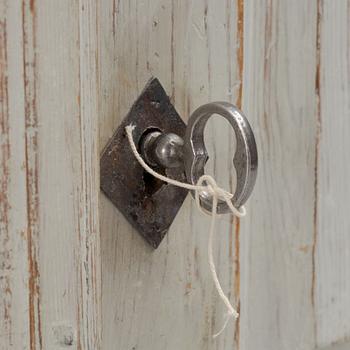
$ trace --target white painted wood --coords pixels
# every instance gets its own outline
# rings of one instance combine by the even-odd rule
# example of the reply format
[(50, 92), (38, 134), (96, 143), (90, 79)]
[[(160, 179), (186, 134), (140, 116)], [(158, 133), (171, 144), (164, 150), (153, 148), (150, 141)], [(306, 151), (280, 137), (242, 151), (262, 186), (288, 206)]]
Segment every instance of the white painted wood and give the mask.
[(252, 122), (257, 139), (260, 159), (257, 183), (248, 207), (248, 216), (244, 222), (241, 235), (242, 255), (242, 292), (241, 345), (244, 350), (266, 349), (275, 350), (288, 349), (309, 350), (314, 349), (314, 323), (312, 299), (312, 254), (314, 223), (314, 181), (316, 125), (317, 121), (315, 85), (317, 54), (316, 46), (317, 28), (317, 7), (315, 1), (245, 1), (243, 109)]
[(98, 205), (99, 183), (98, 175), (97, 102), (97, 34), (95, 1), (73, 2), (69, 1), (49, 2), (43, 1), (1, 1), (1, 146), (1, 302), (0, 349), (56, 349), (64, 347), (75, 349), (98, 349), (100, 342), (100, 263)]
[(350, 239), (350, 223), (348, 214), (350, 191), (349, 183), (350, 171), (348, 151), (349, 147), (350, 122), (349, 118), (350, 106), (350, 25), (350, 5), (348, 1), (326, 1), (321, 2), (320, 11), (320, 61), (319, 68), (320, 80), (319, 87), (320, 93), (319, 116), (319, 149), (317, 201), (316, 263), (315, 278), (316, 283), (315, 294), (315, 300), (317, 324), (317, 343), (320, 348), (337, 342), (350, 341), (350, 253), (349, 249)]
[(349, 342), (345, 342), (347, 343), (333, 344), (329, 346), (325, 347), (318, 348), (321, 350), (348, 350), (350, 347), (350, 346)]
[[(100, 211), (103, 277), (103, 325), (102, 348), (135, 349), (141, 350), (158, 349), (237, 349), (237, 324), (231, 322), (223, 336), (214, 341), (210, 337), (221, 327), (225, 314), (225, 310), (214, 289), (207, 262), (207, 243), (209, 218), (198, 213), (191, 198), (187, 198), (168, 234), (158, 249), (154, 252), (133, 229), (107, 199), (102, 194)], [(237, 65), (240, 40), (237, 28), (238, 5), (236, 1), (113, 1), (105, 0), (101, 6), (101, 19), (100, 33), (103, 33), (100, 55), (102, 102), (100, 116), (100, 147), (102, 148), (112, 134), (149, 78), (153, 75), (158, 77), (170, 95), (180, 115), (185, 119), (198, 106), (211, 100), (236, 101), (240, 88), (241, 73)], [(224, 288), (236, 306), (239, 302), (239, 263), (236, 259), (236, 240), (234, 231), (238, 224), (233, 225), (227, 220), (218, 224), (218, 238), (215, 248), (215, 255), (221, 280)], [(229, 185), (233, 152), (229, 144), (231, 132), (227, 128), (227, 123), (210, 123), (208, 134), (211, 151), (215, 148), (217, 156), (210, 168), (217, 174), (221, 183)]]
[[(17, 29), (22, 27), (21, 4), (12, 1), (9, 5), (1, 1), (0, 6), (0, 125), (0, 301), (0, 349), (29, 349), (30, 341), (30, 335), (28, 311), (29, 310), (28, 265), (27, 230), (27, 195), (25, 146), (24, 99), (22, 48), (22, 33)], [(22, 116), (21, 122), (18, 122), (18, 116)]]
[[(278, 1), (230, 0), (115, 0), (37, 1), (2, 0), (0, 4), (0, 349), (56, 349), (187, 350), (232, 349), (307, 350), (348, 347), (350, 301), (347, 204), (349, 168), (346, 148), (349, 131), (349, 5), (347, 0)], [(156, 251), (152, 250), (99, 191), (99, 153), (151, 75), (158, 77), (171, 97), (179, 113), (185, 120), (197, 106), (212, 100), (226, 100), (241, 106), (251, 122), (257, 139), (260, 159), (257, 185), (247, 206), (248, 216), (240, 221), (224, 218), (218, 225), (214, 254), (223, 288), (235, 306), (240, 309), (241, 319), (229, 324), (223, 335), (214, 341), (211, 336), (223, 323), (225, 310), (214, 288), (207, 264), (208, 217), (198, 213), (190, 196), (185, 202), (165, 239)], [(234, 187), (235, 179), (232, 161), (234, 138), (225, 121), (214, 117), (206, 128), (206, 140), (211, 157), (206, 169), (225, 187)]]

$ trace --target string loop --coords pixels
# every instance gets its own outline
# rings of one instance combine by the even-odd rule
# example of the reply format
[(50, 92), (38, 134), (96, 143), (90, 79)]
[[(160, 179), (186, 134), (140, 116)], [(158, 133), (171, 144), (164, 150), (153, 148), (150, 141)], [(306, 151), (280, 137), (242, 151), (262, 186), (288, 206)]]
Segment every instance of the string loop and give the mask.
[[(227, 315), (223, 326), (218, 333), (214, 334), (212, 338), (215, 338), (221, 334), (225, 329), (230, 319), (233, 318), (237, 319), (239, 315), (230, 302), (222, 289), (220, 282), (219, 283), (213, 256), (213, 239), (217, 214), (217, 210), (218, 200), (220, 199), (225, 201), (233, 214), (238, 217), (242, 217), (246, 215), (246, 211), (245, 207), (235, 208), (232, 203), (233, 194), (219, 187), (213, 177), (209, 175), (202, 175), (199, 179), (196, 185), (181, 182), (167, 177), (158, 173), (149, 167), (138, 152), (133, 138), (132, 133), (135, 127), (134, 125), (128, 125), (125, 128), (129, 143), (132, 151), (139, 164), (149, 173), (160, 180), (179, 187), (195, 191), (195, 201), (198, 209), (206, 214), (211, 216), (211, 220), (208, 243), (208, 254), (209, 266), (215, 286), (219, 295), (227, 309)], [(201, 206), (200, 199), (200, 194), (204, 191), (208, 193), (212, 196), (212, 208), (211, 212), (208, 211)]]

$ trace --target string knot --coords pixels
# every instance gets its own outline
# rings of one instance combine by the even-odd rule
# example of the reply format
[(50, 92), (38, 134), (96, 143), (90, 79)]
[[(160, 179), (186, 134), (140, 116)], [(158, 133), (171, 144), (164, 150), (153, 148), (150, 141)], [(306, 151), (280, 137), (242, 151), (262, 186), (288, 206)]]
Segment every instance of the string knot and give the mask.
[(246, 215), (246, 211), (244, 206), (242, 206), (238, 209), (233, 206), (232, 202), (233, 194), (218, 186), (215, 180), (212, 176), (204, 174), (199, 179), (196, 184), (197, 188), (195, 191), (195, 200), (198, 208), (203, 212), (208, 215), (212, 215), (212, 211), (209, 211), (202, 207), (200, 200), (200, 195), (206, 192), (210, 194), (214, 198), (215, 197), (217, 201), (221, 200), (226, 202), (227, 205), (230, 209), (233, 214), (238, 217), (242, 217)]
[[(231, 200), (233, 197), (233, 195), (225, 190), (218, 186), (215, 180), (212, 176), (208, 175), (202, 175), (199, 179), (197, 183), (197, 186), (202, 186), (204, 182), (205, 183), (206, 183), (207, 192), (211, 195), (216, 197), (217, 199), (221, 199), (227, 201), (227, 200)], [(204, 191), (197, 190), (196, 192), (199, 194)]]
[[(218, 186), (214, 178), (209, 175), (202, 175), (198, 180), (196, 185), (185, 183), (183, 183), (160, 174), (155, 171), (147, 165), (138, 152), (132, 136), (132, 133), (135, 127), (134, 125), (128, 125), (125, 129), (132, 152), (139, 163), (148, 173), (161, 180), (170, 184), (196, 192), (195, 193), (195, 200), (199, 210), (207, 214), (211, 215), (211, 221), (208, 244), (208, 255), (209, 265), (213, 280), (218, 293), (227, 308), (226, 319), (223, 326), (219, 332), (212, 336), (215, 338), (220, 335), (225, 329), (230, 319), (239, 317), (238, 312), (233, 307), (223, 291), (218, 279), (213, 257), (213, 237), (215, 230), (215, 225), (217, 213), (218, 200), (226, 202), (231, 211), (235, 216), (240, 217), (246, 215), (246, 211), (244, 207), (236, 208), (232, 203), (233, 194), (225, 190)], [(208, 211), (204, 208), (202, 206), (200, 202), (200, 195), (203, 195), (206, 191), (212, 198), (212, 210)]]

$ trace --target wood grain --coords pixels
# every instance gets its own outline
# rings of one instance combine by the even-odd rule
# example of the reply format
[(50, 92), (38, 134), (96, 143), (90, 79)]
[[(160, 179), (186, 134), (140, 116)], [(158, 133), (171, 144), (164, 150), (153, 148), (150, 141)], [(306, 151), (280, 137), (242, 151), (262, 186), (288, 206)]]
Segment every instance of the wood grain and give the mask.
[(80, 165), (79, 190), (79, 233), (78, 260), (81, 265), (76, 267), (79, 274), (80, 288), (79, 296), (77, 301), (79, 317), (79, 339), (78, 348), (85, 349), (100, 349), (101, 345), (102, 322), (101, 309), (101, 260), (99, 222), (99, 168), (96, 164), (99, 164), (98, 115), (99, 78), (98, 61), (98, 29), (97, 24), (99, 12), (98, 3), (92, 0), (79, 0), (79, 55), (80, 59), (79, 82), (80, 89), (79, 98)]
[[(0, 5), (0, 74), (1, 78), (0, 103), (1, 108), (0, 123), (0, 143), (1, 147), (0, 156), (0, 238), (1, 242), (0, 255), (0, 282), (1, 296), (0, 319), (0, 349), (20, 348), (27, 349), (33, 343), (37, 326), (37, 308), (33, 301), (36, 292), (33, 288), (34, 277), (28, 266), (33, 257), (29, 255), (31, 246), (29, 238), (35, 229), (35, 200), (33, 196), (29, 199), (28, 195), (32, 191), (27, 187), (34, 184), (29, 179), (27, 167), (31, 152), (28, 148), (27, 128), (25, 117), (29, 122), (29, 115), (25, 111), (25, 97), (23, 73), (24, 69), (22, 31), (23, 20), (21, 3), (3, 2)], [(29, 216), (28, 203), (32, 203), (33, 213)], [(29, 217), (33, 218), (31, 226), (28, 221)], [(23, 117), (18, 121), (18, 115)]]
[[(95, 1), (82, 1), (77, 2), (63, 1), (52, 3), (43, 2), (38, 5), (38, 64), (40, 68), (38, 72), (38, 112), (41, 117), (39, 141), (41, 171), (39, 175), (41, 220), (40, 257), (42, 262), (40, 271), (42, 302), (43, 334), (43, 347), (52, 347), (56, 344), (70, 346), (80, 349), (99, 349), (100, 339), (100, 263), (98, 209), (99, 180), (98, 176), (97, 103), (97, 47), (96, 8)], [(61, 94), (63, 99), (55, 98)]]
[[(236, 349), (239, 337), (234, 334), (238, 328), (232, 321), (224, 335), (214, 342), (211, 337), (220, 327), (224, 319), (225, 310), (214, 289), (207, 263), (207, 241), (208, 219), (196, 211), (191, 198), (187, 198), (166, 238), (156, 251), (152, 251), (105, 197), (101, 195), (101, 216), (103, 283), (103, 335), (102, 348), (107, 349), (113, 345), (121, 349)], [(102, 148), (128, 110), (148, 79), (153, 75), (159, 78), (171, 97), (180, 115), (186, 120), (191, 112), (199, 105), (214, 100), (236, 101), (241, 87), (242, 72), (237, 63), (241, 56), (242, 49), (238, 29), (239, 3), (232, 1), (198, 1), (192, 2), (162, 1), (106, 1), (101, 6), (100, 33), (104, 33), (100, 55), (102, 101), (100, 115), (100, 147)], [(239, 289), (239, 263), (234, 255), (236, 251), (234, 229), (239, 226), (226, 220), (218, 226), (218, 238), (215, 248), (215, 254), (221, 281), (232, 302), (237, 306)], [(229, 176), (232, 172), (233, 136), (225, 121), (215, 119), (207, 128), (207, 141), (212, 160), (208, 166), (208, 171), (216, 174), (220, 183), (228, 187), (233, 180)]]
[[(68, 349), (177, 350), (241, 349), (302, 350), (347, 348), (350, 336), (349, 223), (347, 212), (349, 166), (348, 162), (350, 54), (349, 26), (350, 6), (348, 0), (261, 0), (200, 0), (186, 1), (164, 0), (59, 0), (1, 0), (0, 5), (0, 349)], [(156, 251), (152, 250), (99, 191), (99, 153), (151, 76), (158, 76), (184, 121), (201, 104), (216, 100), (230, 101), (241, 107), (250, 121), (257, 139), (260, 159), (257, 185), (248, 204), (248, 216), (240, 221), (223, 218), (218, 225), (214, 252), (222, 287), (242, 315), (238, 321), (230, 323), (222, 336), (214, 341), (211, 336), (223, 325), (225, 309), (218, 297), (209, 272), (207, 259), (208, 217), (198, 213), (190, 197), (185, 201), (166, 238)], [(235, 138), (226, 121), (214, 116), (205, 130), (205, 139), (210, 156), (206, 169), (225, 188), (234, 188), (236, 180), (232, 162)]]
[(320, 35), (319, 42), (320, 46), (319, 119), (319, 142), (317, 214), (317, 242), (315, 252), (315, 309), (317, 340), (317, 344), (320, 348), (337, 343), (348, 342), (350, 338), (350, 263), (349, 242), (350, 222), (348, 218), (348, 199), (350, 194), (348, 182), (350, 174), (348, 151), (350, 127), (349, 114), (350, 101), (349, 97), (350, 89), (350, 39), (349, 35), (350, 5), (348, 1), (335, 1), (320, 1)]
[(25, 144), (26, 189), (27, 199), (27, 239), (28, 261), (29, 276), (28, 280), (29, 294), (29, 323), (30, 345), (30, 349), (42, 348), (41, 307), (41, 299), (39, 267), (38, 261), (39, 257), (39, 186), (38, 182), (39, 168), (38, 131), (38, 120), (37, 101), (36, 97), (37, 91), (37, 58), (35, 50), (37, 42), (36, 33), (36, 7), (34, 2), (22, 2), (23, 57), (24, 104)]
[(1, 4), (1, 174), (1, 290), (0, 349), (51, 349), (69, 346), (73, 349), (99, 349), (100, 335), (100, 263), (98, 208), (99, 180), (98, 175), (97, 104), (97, 42), (96, 11), (94, 1), (82, 1), (78, 3), (63, 1), (52, 3), (44, 1), (8, 1)]
[(311, 292), (312, 286), (312, 254), (314, 219), (315, 141), (317, 130), (317, 97), (315, 91), (317, 52), (317, 2), (293, 1), (245, 1), (245, 28), (244, 57), (243, 109), (251, 120), (257, 139), (260, 158), (258, 180), (248, 208), (249, 214), (241, 231), (241, 264), (242, 268), (241, 307), (241, 344), (243, 349), (314, 349), (315, 339)]

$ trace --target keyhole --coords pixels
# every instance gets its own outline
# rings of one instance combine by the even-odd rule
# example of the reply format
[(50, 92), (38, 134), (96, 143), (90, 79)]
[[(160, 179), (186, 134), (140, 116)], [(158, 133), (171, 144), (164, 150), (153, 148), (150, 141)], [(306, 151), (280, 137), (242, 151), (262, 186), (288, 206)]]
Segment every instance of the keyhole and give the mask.
[(204, 140), (209, 158), (205, 166), (205, 173), (214, 177), (219, 186), (231, 192), (235, 191), (237, 180), (236, 169), (234, 168), (233, 161), (234, 153), (236, 149), (236, 139), (234, 131), (229, 122), (224, 118), (214, 113), (209, 119), (206, 124), (204, 131)]
[[(145, 193), (150, 197), (160, 189), (160, 188), (166, 183), (156, 178), (152, 175), (145, 171), (144, 171), (143, 175), (143, 179), (145, 188)], [(159, 168), (154, 170), (158, 171), (157, 172), (161, 174), (166, 176), (164, 169)]]
[[(146, 196), (147, 195), (150, 197), (160, 189), (160, 188), (166, 183), (156, 178), (155, 177), (144, 170), (143, 175), (143, 179)], [(138, 146), (138, 150), (140, 153), (140, 149), (145, 137), (151, 133), (156, 131), (161, 132), (161, 130), (157, 128), (149, 128), (144, 131), (144, 132), (141, 137)], [(166, 176), (165, 170), (163, 167), (159, 166), (152, 166), (151, 164), (147, 164), (150, 166), (156, 171), (161, 174)], [(144, 159), (147, 163), (148, 163), (146, 159)]]

